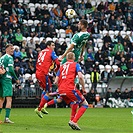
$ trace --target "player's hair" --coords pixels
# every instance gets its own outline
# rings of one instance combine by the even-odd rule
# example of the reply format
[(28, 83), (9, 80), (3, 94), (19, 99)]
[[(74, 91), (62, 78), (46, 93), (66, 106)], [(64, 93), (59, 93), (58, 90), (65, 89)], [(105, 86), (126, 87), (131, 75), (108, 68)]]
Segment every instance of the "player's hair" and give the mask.
[(83, 26), (84, 24), (85, 29), (86, 28), (88, 27), (88, 23), (87, 20), (83, 19), (80, 20), (80, 21)]
[(46, 46), (49, 46), (53, 43), (55, 42), (52, 41), (47, 41), (46, 44)]
[(13, 44), (7, 44), (5, 47), (6, 49), (11, 46), (13, 46)]
[(69, 60), (74, 60), (75, 58), (75, 54), (73, 52), (69, 52), (68, 54), (67, 52), (66, 59)]

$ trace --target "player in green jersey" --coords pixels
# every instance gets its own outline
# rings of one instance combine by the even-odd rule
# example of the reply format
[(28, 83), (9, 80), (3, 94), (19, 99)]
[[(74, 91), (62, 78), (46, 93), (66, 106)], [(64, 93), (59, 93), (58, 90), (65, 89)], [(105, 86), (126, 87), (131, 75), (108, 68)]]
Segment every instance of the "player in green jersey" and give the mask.
[(75, 55), (75, 61), (78, 62), (78, 61), (83, 59), (83, 54), (86, 44), (86, 43), (89, 39), (90, 35), (87, 31), (88, 24), (87, 20), (83, 19), (81, 19), (78, 24), (78, 29), (81, 31), (76, 33), (76, 35), (75, 33), (71, 39), (70, 43), (67, 49), (63, 55), (59, 56), (59, 60), (62, 60), (62, 64), (64, 64), (66, 61), (66, 56), (68, 52), (72, 51)]
[[(70, 52), (72, 51), (75, 55), (75, 62), (77, 62), (83, 60), (83, 53), (85, 49), (86, 44), (89, 39), (90, 35), (87, 31), (88, 23), (85, 19), (81, 19), (78, 24), (78, 30), (79, 28), (80, 32), (78, 32), (75, 34), (73, 36), (68, 47), (63, 55), (59, 56), (59, 58), (58, 59), (63, 62), (62, 63), (63, 65), (66, 61), (66, 55)], [(46, 110), (47, 106), (51, 106), (50, 105), (62, 102), (62, 98), (60, 97), (56, 98), (58, 99), (54, 99), (45, 104), (43, 110), (42, 108), (43, 112), (47, 112)], [(76, 113), (77, 107), (78, 107), (78, 103), (71, 103), (71, 105), (70, 105), (72, 109), (71, 116), (71, 120), (73, 119)], [(86, 93), (85, 91), (84, 93)]]
[(7, 44), (6, 47), (6, 54), (1, 57), (0, 60), (0, 64), (2, 64), (3, 68), (7, 71), (1, 76), (0, 81), (0, 113), (1, 113), (3, 106), (3, 104), (6, 98), (6, 105), (5, 109), (6, 113), (5, 115), (5, 119), (4, 123), (15, 123), (13, 122), (9, 119), (11, 109), (12, 101), (13, 90), (12, 89), (12, 77), (17, 81), (15, 82), (19, 83), (19, 81), (14, 71), (14, 66), (13, 66), (14, 64), (13, 57), (12, 57), (14, 49), (12, 44)]

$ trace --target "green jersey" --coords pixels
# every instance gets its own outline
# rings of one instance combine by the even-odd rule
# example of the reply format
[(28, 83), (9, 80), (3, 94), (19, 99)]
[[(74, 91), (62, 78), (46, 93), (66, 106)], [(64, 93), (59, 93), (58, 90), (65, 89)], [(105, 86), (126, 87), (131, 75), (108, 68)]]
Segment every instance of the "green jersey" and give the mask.
[(12, 77), (14, 77), (16, 81), (18, 79), (14, 71), (14, 64), (13, 57), (10, 55), (6, 54), (4, 55), (0, 58), (0, 63), (4, 68), (6, 71), (6, 73), (2, 75), (2, 79), (12, 79)]
[[(68, 45), (74, 44), (74, 47), (72, 51), (75, 55), (75, 61), (77, 62), (81, 53), (82, 49), (82, 46), (83, 48), (86, 44), (90, 36), (90, 35), (87, 31), (85, 32), (79, 32), (75, 34), (74, 35), (71, 39), (70, 44)], [(66, 57), (64, 60), (63, 58), (62, 65), (65, 61), (66, 63)]]

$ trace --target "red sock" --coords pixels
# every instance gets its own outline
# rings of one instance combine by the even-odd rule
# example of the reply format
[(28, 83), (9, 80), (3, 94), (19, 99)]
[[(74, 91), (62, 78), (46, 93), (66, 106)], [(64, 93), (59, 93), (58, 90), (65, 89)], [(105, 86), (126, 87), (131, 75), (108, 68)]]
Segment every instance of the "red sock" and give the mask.
[(77, 122), (84, 113), (86, 110), (86, 108), (82, 106), (81, 106), (75, 116), (73, 120), (73, 122), (77, 123)]
[(72, 119), (74, 118), (77, 111), (78, 105), (79, 104), (71, 104), (71, 113), (70, 120), (74, 120)]
[(55, 104), (54, 99), (50, 101), (47, 103), (47, 107), (48, 106)]
[(42, 96), (41, 101), (38, 108), (39, 111), (45, 106), (43, 105), (49, 101), (47, 100), (43, 97)]

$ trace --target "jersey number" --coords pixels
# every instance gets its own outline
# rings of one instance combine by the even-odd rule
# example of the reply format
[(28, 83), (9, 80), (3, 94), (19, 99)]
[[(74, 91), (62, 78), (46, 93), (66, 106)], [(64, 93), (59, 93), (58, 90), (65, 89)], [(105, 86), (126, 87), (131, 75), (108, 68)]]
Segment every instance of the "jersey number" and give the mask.
[(66, 76), (68, 73), (68, 71), (70, 64), (66, 64), (68, 65), (63, 65), (62, 76), (63, 79), (67, 77)]
[(38, 60), (38, 64), (41, 65), (41, 64), (44, 60), (44, 58), (46, 54), (46, 52), (42, 53), (40, 53)]

